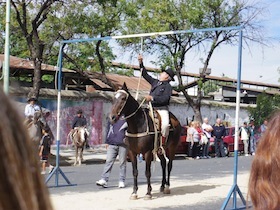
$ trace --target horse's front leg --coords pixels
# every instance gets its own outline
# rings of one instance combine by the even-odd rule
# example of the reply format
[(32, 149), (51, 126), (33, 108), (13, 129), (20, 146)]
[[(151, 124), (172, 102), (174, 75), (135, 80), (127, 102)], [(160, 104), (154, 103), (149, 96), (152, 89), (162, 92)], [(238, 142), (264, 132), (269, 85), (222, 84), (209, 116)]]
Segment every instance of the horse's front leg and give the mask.
[(80, 166), (83, 159), (83, 156), (84, 144), (80, 149), (79, 162), (79, 164)]
[(169, 189), (170, 185), (170, 176), (173, 165), (173, 159), (170, 159), (168, 165), (168, 169), (167, 180), (165, 189), (164, 190), (165, 195), (166, 194), (170, 194), (170, 187)]
[(162, 169), (162, 183), (160, 188), (160, 192), (164, 192), (166, 183), (167, 182), (166, 179), (166, 160), (162, 154), (160, 155), (159, 156), (159, 157)]
[(78, 148), (75, 144), (75, 158), (74, 167), (77, 163), (78, 155)]
[(133, 172), (134, 182), (133, 192), (130, 197), (131, 200), (136, 200), (138, 196), (137, 197), (138, 185), (137, 179), (138, 175), (137, 162), (136, 154), (133, 154), (130, 150), (129, 152), (129, 156), (132, 163), (132, 168)]
[(152, 190), (150, 178), (151, 178), (151, 168), (152, 156), (152, 152), (148, 152), (145, 154), (146, 168), (145, 173), (147, 180), (147, 194), (146, 194), (144, 199), (148, 199), (147, 200), (152, 198), (151, 190), (152, 192)]

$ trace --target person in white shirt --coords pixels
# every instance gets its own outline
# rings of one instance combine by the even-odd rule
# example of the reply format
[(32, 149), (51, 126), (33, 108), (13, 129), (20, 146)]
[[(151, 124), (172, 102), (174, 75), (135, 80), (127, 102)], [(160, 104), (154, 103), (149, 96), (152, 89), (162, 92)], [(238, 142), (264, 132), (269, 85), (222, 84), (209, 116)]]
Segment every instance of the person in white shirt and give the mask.
[(247, 127), (247, 123), (245, 121), (243, 125), (241, 128), (240, 135), (244, 145), (244, 152), (245, 156), (248, 156), (248, 146), (249, 136), (249, 132)]
[(25, 112), (24, 113), (26, 118), (33, 118), (35, 113), (35, 112), (40, 111), (40, 109), (39, 105), (36, 104), (37, 100), (36, 98), (29, 98), (28, 101), (28, 103), (25, 108)]
[(203, 120), (202, 129), (208, 140), (209, 141), (205, 144), (203, 144), (202, 157), (203, 158), (210, 158), (209, 153), (209, 146), (211, 135), (211, 133), (213, 130), (212, 126), (209, 123), (209, 122), (208, 118), (204, 118)]

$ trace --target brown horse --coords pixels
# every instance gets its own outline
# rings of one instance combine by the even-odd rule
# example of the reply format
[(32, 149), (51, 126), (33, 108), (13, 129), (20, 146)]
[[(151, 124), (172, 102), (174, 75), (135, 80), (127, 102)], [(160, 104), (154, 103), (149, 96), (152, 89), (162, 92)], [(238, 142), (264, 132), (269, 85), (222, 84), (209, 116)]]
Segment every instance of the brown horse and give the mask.
[[(165, 150), (169, 159), (168, 164), (166, 159), (163, 153), (159, 151), (161, 149), (157, 149), (159, 145), (159, 140), (155, 145), (155, 136), (157, 136), (154, 127), (153, 121), (149, 114), (147, 109), (142, 109), (138, 102), (131, 96), (127, 88), (125, 83), (120, 91), (118, 90), (113, 101), (111, 113), (110, 117), (112, 122), (116, 121), (121, 114), (125, 116), (128, 124), (127, 135), (127, 142), (129, 147), (129, 151), (128, 153), (132, 163), (134, 182), (133, 192), (130, 198), (133, 199), (137, 199), (138, 182), (137, 181), (138, 174), (137, 163), (137, 154), (143, 154), (146, 162), (146, 169), (145, 173), (147, 180), (147, 194), (145, 195), (145, 199), (152, 199), (151, 191), (152, 189), (150, 181), (151, 173), (151, 163), (153, 159), (153, 152), (157, 153), (158, 156), (161, 162), (162, 172), (162, 183), (159, 191), (169, 194), (170, 192), (169, 185), (170, 187), (170, 175), (172, 168), (172, 164), (175, 156), (175, 152), (180, 138), (181, 127), (180, 123), (172, 113), (170, 113), (170, 122), (171, 126), (169, 136), (164, 146), (164, 150)], [(167, 166), (167, 178), (166, 175), (166, 164)], [(154, 148), (158, 150), (156, 152), (154, 149)]]

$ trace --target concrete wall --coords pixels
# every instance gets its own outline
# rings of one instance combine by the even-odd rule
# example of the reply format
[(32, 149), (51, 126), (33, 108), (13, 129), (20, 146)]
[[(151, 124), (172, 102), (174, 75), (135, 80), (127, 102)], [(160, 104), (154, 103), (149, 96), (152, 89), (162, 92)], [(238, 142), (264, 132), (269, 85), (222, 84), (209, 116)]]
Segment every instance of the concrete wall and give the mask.
[[(221, 118), (226, 124), (228, 126), (234, 126), (235, 122), (235, 117), (236, 107), (234, 106), (216, 105), (218, 104), (212, 105), (203, 104), (201, 108), (202, 118), (206, 117), (208, 118), (211, 125), (215, 123), (217, 117)], [(187, 118), (189, 123), (193, 118), (194, 116), (194, 113), (191, 107), (187, 104), (172, 104), (170, 107), (170, 111), (178, 118), (183, 125), (187, 125)], [(239, 116), (239, 123), (240, 125), (245, 121), (249, 122), (248, 121), (249, 117), (248, 118), (248, 113), (245, 107), (241, 107), (240, 109)]]
[[(87, 120), (88, 124), (88, 128), (90, 133), (90, 137), (89, 141), (90, 145), (98, 145), (104, 143), (106, 134), (107, 124), (107, 117), (110, 112), (111, 107), (111, 103), (109, 99), (104, 98), (90, 97), (85, 98), (81, 97), (71, 98), (71, 99), (64, 97), (61, 102), (61, 128), (60, 132), (61, 138), (60, 140), (62, 145), (66, 144), (68, 134), (71, 128), (72, 121), (78, 109), (82, 109)], [(224, 104), (204, 102), (201, 109), (203, 117), (208, 117), (211, 124), (214, 124), (216, 117), (218, 117), (225, 121), (226, 121), (230, 124), (227, 126), (234, 126), (235, 118), (235, 107), (233, 103), (229, 106)], [(56, 98), (51, 99), (46, 97), (46, 98), (40, 100), (40, 102), (44, 108), (50, 110), (50, 115), (47, 119), (49, 125), (55, 137), (56, 137), (57, 113), (57, 102)], [(170, 111), (178, 118), (182, 125), (186, 125), (186, 119), (191, 120), (194, 114), (190, 106), (186, 104), (182, 103), (171, 103), (170, 107)], [(248, 114), (245, 108), (241, 107), (240, 112), (240, 125), (244, 120), (248, 121)], [(26, 105), (26, 98), (20, 97), (16, 97), (15, 100), (22, 102)], [(22, 113), (23, 115), (23, 108)]]

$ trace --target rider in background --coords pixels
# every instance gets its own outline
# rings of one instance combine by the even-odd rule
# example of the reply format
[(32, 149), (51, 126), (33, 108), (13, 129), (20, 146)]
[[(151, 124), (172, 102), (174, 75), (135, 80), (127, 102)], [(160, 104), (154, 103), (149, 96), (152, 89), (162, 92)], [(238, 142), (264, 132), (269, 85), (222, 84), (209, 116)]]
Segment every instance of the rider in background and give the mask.
[[(75, 129), (79, 127), (84, 127), (86, 128), (87, 124), (86, 118), (83, 116), (83, 112), (81, 109), (77, 111), (77, 114), (74, 119), (72, 123), (72, 127), (70, 128), (72, 128), (70, 132), (71, 134), (71, 139), (75, 134), (77, 130)], [(86, 139), (86, 148), (89, 148), (88, 139)], [(88, 133), (87, 128), (86, 130), (87, 134), (88, 137), (89, 135), (89, 131)]]
[(36, 104), (37, 100), (36, 98), (32, 97), (33, 98), (29, 98), (27, 102), (29, 103), (25, 106), (25, 111), (24, 113), (26, 118), (33, 118), (35, 113), (35, 112), (40, 111), (40, 106)]
[(24, 112), (25, 116), (25, 120), (24, 124), (27, 125), (28, 125), (33, 121), (35, 112), (41, 111), (40, 110), (40, 106), (36, 104), (37, 100), (35, 97), (32, 97), (27, 100), (28, 104), (25, 106), (25, 110)]
[(143, 76), (145, 80), (151, 84), (151, 88), (150, 93), (149, 95), (145, 96), (147, 102), (151, 102), (151, 103), (153, 107), (159, 114), (161, 118), (161, 125), (162, 143), (164, 144), (168, 137), (169, 131), (169, 110), (168, 108), (170, 100), (172, 93), (172, 88), (169, 82), (174, 80), (175, 73), (174, 72), (171, 68), (164, 70), (160, 73), (160, 75), (159, 79), (156, 79), (150, 76), (145, 68), (143, 64), (143, 59), (142, 55), (139, 55), (138, 58), (139, 64), (143, 71)]

